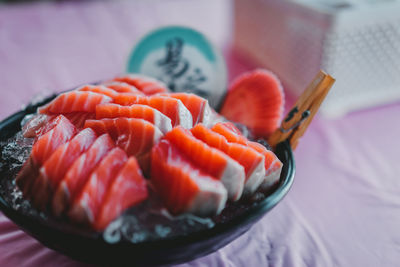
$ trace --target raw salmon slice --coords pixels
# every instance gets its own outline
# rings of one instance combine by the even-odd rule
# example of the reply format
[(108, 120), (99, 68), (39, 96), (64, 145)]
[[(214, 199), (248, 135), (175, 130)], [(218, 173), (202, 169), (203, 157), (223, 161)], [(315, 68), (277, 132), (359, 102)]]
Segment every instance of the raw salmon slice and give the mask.
[(38, 109), (39, 113), (51, 114), (55, 114), (77, 112), (86, 112), (95, 113), (95, 107), (99, 104), (112, 102), (112, 98), (103, 94), (87, 91), (78, 91), (74, 90), (59, 95), (52, 101), (46, 105)]
[(118, 146), (124, 150), (129, 156), (139, 156), (151, 150), (152, 146), (163, 136), (162, 132), (155, 126), (151, 123), (142, 119), (128, 118), (119, 117), (121, 118), (94, 120), (87, 120), (85, 123), (85, 128), (92, 128), (98, 135), (108, 133)]
[(101, 104), (96, 107), (96, 119), (125, 117), (128, 118), (136, 118), (143, 119), (153, 124), (162, 131), (164, 134), (172, 129), (171, 120), (166, 116), (159, 111), (149, 106), (138, 104), (134, 104), (130, 106), (123, 106), (116, 104), (109, 103), (107, 104)]
[(61, 180), (63, 179), (65, 174), (76, 159), (92, 145), (96, 138), (95, 132), (91, 129), (84, 129), (76, 135), (69, 141), (57, 148), (45, 162), (39, 171), (39, 175), (34, 184), (33, 189), (35, 193), (33, 196), (33, 202), (36, 207), (44, 211), (52, 198), (53, 194)]
[(146, 76), (134, 74), (130, 74), (123, 76), (117, 77), (113, 79), (114, 81), (123, 82), (134, 86), (145, 94), (148, 95), (152, 95), (157, 93), (161, 93), (168, 92), (167, 86), (160, 81), (157, 80)]
[(231, 123), (216, 123), (211, 129), (216, 132), (224, 136), (228, 141), (241, 144), (246, 145), (252, 148), (263, 155), (265, 159), (265, 176), (261, 186), (262, 190), (266, 190), (275, 184), (279, 180), (282, 167), (282, 163), (274, 153), (262, 145), (256, 142), (251, 141), (244, 137), (236, 127)]
[(156, 96), (152, 96), (147, 98), (147, 105), (148, 105), (158, 110), (165, 115), (170, 118), (174, 127), (180, 125), (185, 128), (191, 128), (193, 124), (192, 125), (193, 120), (190, 112), (183, 104), (179, 99), (168, 97)]
[(81, 112), (74, 112), (70, 113), (67, 113), (63, 115), (68, 118), (74, 126), (78, 129), (83, 129), (85, 121), (89, 119), (95, 119), (95, 113)]
[(192, 116), (190, 112), (183, 104), (179, 99), (171, 98), (173, 97), (160, 96), (142, 97), (137, 95), (125, 93), (121, 93), (114, 99), (114, 103), (122, 105), (127, 105), (138, 104), (147, 105), (156, 109), (171, 119), (173, 128), (174, 126), (181, 125), (185, 128), (191, 128), (193, 124), (192, 123)]
[(41, 136), (43, 134), (49, 130), (54, 127), (54, 124), (50, 123), (55, 116), (53, 115), (41, 114), (37, 114), (24, 124), (22, 128), (22, 133), (25, 138), (32, 138)]
[(210, 108), (207, 100), (201, 97), (194, 94), (188, 93), (165, 93), (159, 95), (164, 96), (168, 96), (174, 98), (179, 99), (183, 104), (190, 112), (192, 116), (193, 120), (193, 125), (195, 125), (199, 123), (204, 123), (202, 124), (208, 125), (210, 124), (211, 116), (211, 110)]
[(142, 174), (137, 161), (134, 157), (130, 157), (116, 177), (108, 189), (98, 217), (95, 222), (94, 227), (95, 229), (100, 231), (105, 229), (110, 222), (122, 214), (126, 209), (139, 203), (145, 200), (148, 196), (147, 184)]
[(245, 168), (246, 178), (244, 188), (245, 193), (252, 193), (256, 191), (259, 186), (262, 182), (265, 175), (265, 170), (264, 166), (265, 162), (264, 156), (253, 149), (249, 147), (240, 144), (234, 143), (229, 143), (225, 137), (209, 129), (202, 124), (199, 124), (191, 129), (192, 134), (197, 138), (201, 140), (210, 146), (218, 149), (222, 151), (235, 160)]
[(102, 84), (108, 88), (112, 89), (117, 92), (120, 93), (127, 93), (136, 94), (144, 96), (146, 95), (135, 87), (126, 83), (122, 82), (118, 82), (114, 81), (116, 82), (109, 82)]
[(111, 149), (115, 147), (114, 143), (108, 134), (103, 134), (97, 138), (89, 149), (81, 155), (79, 157), (71, 166), (60, 183), (54, 195), (52, 206), (53, 213), (58, 216), (65, 212), (77, 195), (80, 193), (83, 186), (86, 182), (90, 174)]
[(93, 225), (100, 211), (103, 204), (106, 193), (119, 171), (124, 165), (128, 158), (125, 152), (119, 148), (114, 148), (107, 154), (92, 173), (88, 179), (81, 192), (74, 201), (68, 214), (71, 220), (75, 221), (75, 222)]
[(17, 184), (27, 198), (29, 198), (29, 192), (31, 189), (32, 182), (37, 178), (38, 170), (44, 163), (53, 153), (59, 146), (69, 141), (76, 133), (76, 129), (72, 123), (66, 118), (62, 114), (52, 120), (51, 125), (53, 128), (49, 130), (44, 134), (39, 137), (33, 146), (31, 152), (29, 159), (25, 162), (21, 170), (17, 176), (16, 180)]
[(88, 92), (92, 92), (105, 95), (112, 98), (113, 100), (118, 94), (118, 92), (117, 92), (111, 88), (106, 87), (101, 85), (85, 85), (81, 87), (76, 89), (78, 91)]
[(236, 143), (244, 145), (247, 145), (249, 140), (244, 136), (243, 136), (237, 128), (231, 123), (225, 123), (219, 122), (214, 125), (211, 129), (213, 131), (224, 136), (227, 140), (229, 142)]
[(220, 213), (226, 204), (227, 196), (227, 192), (221, 182), (208, 175), (198, 168), (193, 165), (184, 155), (167, 140), (162, 140), (152, 149), (151, 172), (151, 182), (166, 206), (171, 213), (176, 214), (187, 212), (202, 216), (207, 216)]
[(227, 190), (228, 194), (228, 198), (234, 201), (238, 200), (242, 194), (244, 184), (245, 176), (244, 168), (234, 160), (219, 150), (211, 147), (193, 136), (190, 131), (179, 126), (178, 126), (164, 136), (168, 140), (198, 167), (211, 176), (221, 181)]

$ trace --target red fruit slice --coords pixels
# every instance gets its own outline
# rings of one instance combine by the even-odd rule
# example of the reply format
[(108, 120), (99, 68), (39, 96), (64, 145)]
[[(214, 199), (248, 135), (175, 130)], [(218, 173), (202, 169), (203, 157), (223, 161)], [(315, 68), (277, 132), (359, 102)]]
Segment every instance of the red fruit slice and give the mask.
[(102, 207), (107, 190), (116, 176), (127, 160), (127, 156), (125, 152), (119, 148), (113, 148), (103, 159), (92, 173), (86, 183), (83, 189), (74, 201), (68, 214), (73, 221), (86, 224), (93, 225)]
[(162, 140), (152, 149), (151, 172), (151, 182), (166, 206), (171, 213), (176, 214), (187, 212), (202, 216), (207, 216), (220, 213), (225, 205), (227, 197), (227, 192), (221, 182), (206, 174), (198, 168), (193, 165), (187, 158), (182, 155), (180, 151), (173, 146), (166, 140)]
[(267, 137), (275, 131), (279, 126), (283, 116), (284, 100), (284, 95), (282, 87), (277, 77), (269, 71), (259, 69), (244, 74), (235, 79), (230, 88), (221, 109), (221, 114), (231, 121), (239, 122), (247, 126), (256, 137)]
[(164, 94), (159, 94), (162, 96), (167, 96), (178, 99), (182, 102), (185, 107), (189, 110), (192, 115), (193, 121), (193, 125), (196, 125), (198, 123), (202, 123), (206, 125), (210, 124), (211, 116), (211, 110), (210, 108), (207, 100), (201, 97), (194, 94), (188, 93), (166, 93)]
[(130, 157), (116, 177), (108, 189), (100, 212), (98, 218), (95, 223), (94, 228), (97, 230), (104, 230), (110, 222), (123, 213), (126, 209), (139, 203), (145, 200), (148, 196), (147, 184), (142, 174), (136, 159), (134, 157)]
[(146, 76), (142, 75), (132, 74), (131, 74), (123, 76), (117, 77), (113, 79), (114, 81), (123, 82), (134, 86), (145, 94), (148, 95), (152, 95), (157, 93), (161, 93), (168, 92), (166, 85), (162, 83), (162, 82)]
[(264, 158), (261, 154), (249, 147), (240, 144), (234, 143), (229, 143), (225, 137), (209, 129), (201, 124), (199, 124), (191, 129), (192, 134), (197, 138), (201, 140), (210, 146), (216, 148), (220, 150), (235, 160), (244, 167), (246, 175), (244, 190), (247, 193), (251, 193), (255, 192), (263, 180), (265, 173), (264, 162)]
[(33, 187), (34, 193), (32, 201), (36, 207), (42, 210), (49, 204), (55, 190), (67, 171), (76, 159), (85, 151), (89, 148), (96, 139), (96, 135), (94, 131), (90, 129), (84, 129), (76, 135), (68, 142), (58, 147), (50, 157), (45, 162), (39, 171), (39, 175), (35, 182)]
[(62, 115), (60, 115), (53, 119), (49, 126), (52, 126), (53, 128), (49, 130), (44, 134), (40, 136), (33, 146), (31, 152), (29, 159), (25, 162), (21, 170), (17, 176), (16, 180), (17, 184), (27, 198), (29, 198), (29, 191), (31, 190), (31, 186), (37, 176), (39, 167), (43, 165), (45, 161), (49, 158), (58, 147), (63, 144), (70, 140), (75, 134), (76, 130), (69, 120)]
[(43, 107), (39, 108), (39, 113), (51, 114), (55, 114), (75, 112), (88, 112), (93, 113), (95, 112), (95, 108), (98, 104), (112, 102), (112, 98), (108, 96), (101, 94), (88, 91), (70, 91), (59, 95), (52, 101)]
[(136, 94), (144, 96), (146, 95), (135, 87), (126, 83), (120, 82), (107, 82), (109, 83), (104, 83), (103, 85), (119, 93), (127, 93)]
[(198, 167), (211, 176), (222, 182), (228, 192), (228, 198), (234, 201), (238, 200), (241, 197), (244, 185), (245, 175), (243, 167), (234, 160), (219, 150), (211, 147), (194, 137), (190, 131), (179, 126), (178, 126), (164, 136), (168, 140), (186, 156), (190, 160)]
[(64, 212), (65, 212), (75, 198), (80, 192), (89, 177), (90, 173), (94, 170), (97, 165), (107, 154), (111, 149), (115, 147), (114, 143), (108, 134), (103, 134), (95, 140), (91, 147), (85, 152), (72, 164), (59, 185), (54, 196), (52, 206), (53, 212), (56, 216), (60, 216)]
[(109, 103), (107, 104), (101, 104), (96, 107), (96, 119), (125, 117), (128, 118), (136, 118), (143, 119), (153, 124), (162, 131), (164, 134), (172, 129), (171, 120), (166, 116), (159, 111), (149, 106), (137, 104), (134, 104), (130, 106), (123, 106), (116, 104)]
[(121, 118), (94, 120), (87, 120), (85, 123), (85, 128), (92, 128), (98, 135), (108, 133), (118, 146), (124, 150), (129, 156), (139, 156), (144, 154), (151, 150), (152, 146), (163, 136), (162, 132), (155, 126), (151, 123), (142, 119), (128, 118), (119, 117)]

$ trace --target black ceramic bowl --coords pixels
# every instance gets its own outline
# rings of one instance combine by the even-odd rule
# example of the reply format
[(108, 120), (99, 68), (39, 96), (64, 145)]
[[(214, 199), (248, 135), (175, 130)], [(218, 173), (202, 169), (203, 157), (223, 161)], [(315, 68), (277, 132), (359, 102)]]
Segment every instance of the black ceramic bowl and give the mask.
[[(279, 184), (267, 197), (256, 203), (249, 204), (242, 213), (222, 222), (218, 222), (211, 228), (195, 232), (162, 239), (134, 243), (124, 240), (111, 244), (103, 240), (103, 235), (69, 225), (56, 220), (48, 219), (17, 210), (9, 203), (7, 195), (13, 193), (5, 191), (0, 194), (0, 210), (23, 230), (48, 247), (83, 262), (112, 266), (119, 265), (151, 265), (181, 263), (209, 254), (223, 247), (247, 231), (281, 200), (287, 193), (293, 182), (295, 171), (295, 164), (291, 148), (288, 142), (283, 142), (278, 145), (275, 152), (283, 163), (283, 167)], [(0, 142), (5, 141), (16, 134), (21, 129), (20, 124), (25, 115), (35, 112), (37, 107), (49, 101), (56, 96), (51, 96), (40, 103), (28, 106), (25, 110), (20, 111), (3, 120), (0, 124)], [(0, 180), (11, 178), (1, 174)]]

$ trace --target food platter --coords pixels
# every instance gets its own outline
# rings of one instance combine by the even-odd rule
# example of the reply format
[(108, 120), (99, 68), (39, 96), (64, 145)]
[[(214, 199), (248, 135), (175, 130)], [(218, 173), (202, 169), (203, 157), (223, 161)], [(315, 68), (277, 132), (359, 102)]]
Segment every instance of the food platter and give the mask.
[[(276, 146), (275, 152), (283, 164), (280, 180), (277, 186), (265, 197), (253, 203), (242, 204), (242, 211), (216, 223), (212, 227), (169, 237), (147, 240), (140, 242), (132, 242), (122, 238), (116, 242), (106, 241), (103, 234), (68, 224), (67, 222), (38, 214), (15, 209), (9, 200), (13, 190), (0, 190), (0, 210), (23, 230), (48, 247), (78, 260), (85, 262), (106, 265), (151, 265), (181, 263), (209, 254), (223, 247), (247, 231), (277, 204), (283, 199), (293, 183), (295, 171), (295, 162), (289, 141), (283, 141)], [(21, 129), (21, 121), (27, 115), (35, 112), (38, 107), (52, 100), (57, 95), (53, 95), (38, 103), (30, 105), (24, 109), (11, 115), (0, 123), (0, 142), (4, 142), (18, 133)], [(16, 177), (9, 177), (3, 169), (0, 173), (0, 182), (6, 179), (13, 179)], [(7, 165), (2, 164), (1, 169)]]

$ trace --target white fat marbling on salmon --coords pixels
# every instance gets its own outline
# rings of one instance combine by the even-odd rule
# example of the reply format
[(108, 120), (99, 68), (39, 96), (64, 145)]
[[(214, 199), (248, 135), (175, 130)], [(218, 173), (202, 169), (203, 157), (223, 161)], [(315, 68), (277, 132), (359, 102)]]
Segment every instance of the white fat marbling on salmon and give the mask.
[(177, 120), (178, 124), (182, 126), (184, 128), (188, 129), (192, 128), (193, 124), (193, 120), (192, 116), (190, 112), (183, 104), (179, 99), (176, 99), (178, 104), (178, 113), (177, 111), (178, 116)]
[(234, 201), (238, 200), (241, 196), (243, 191), (245, 178), (245, 171), (243, 167), (239, 163), (227, 156), (226, 158), (227, 160), (227, 164), (220, 180), (222, 180), (221, 181), (228, 192), (228, 197), (230, 200)]
[(188, 205), (187, 212), (195, 214), (201, 216), (208, 216), (211, 214), (218, 214), (222, 211), (225, 206), (227, 199), (227, 191), (221, 182), (210, 177), (200, 176), (197, 175), (192, 172), (191, 176), (195, 181), (199, 188), (199, 191)]
[(263, 159), (254, 167), (253, 171), (248, 174), (248, 178), (245, 184), (244, 189), (245, 194), (251, 194), (255, 192), (263, 181), (264, 181), (265, 173), (265, 160), (263, 155)]
[(154, 109), (155, 113), (154, 114), (154, 125), (164, 134), (165, 134), (171, 130), (172, 130), (172, 123), (170, 118), (158, 111), (159, 110)]

